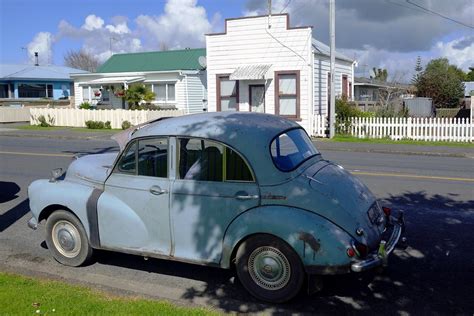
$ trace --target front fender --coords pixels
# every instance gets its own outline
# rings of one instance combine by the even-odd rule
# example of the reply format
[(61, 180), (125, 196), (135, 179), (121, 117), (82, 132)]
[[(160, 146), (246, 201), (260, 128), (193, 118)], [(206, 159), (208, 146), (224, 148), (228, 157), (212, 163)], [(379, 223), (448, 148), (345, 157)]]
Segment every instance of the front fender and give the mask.
[(299, 256), (303, 264), (308, 272), (325, 273), (337, 273), (350, 271), (350, 259), (346, 254), (346, 250), (351, 244), (351, 238), (348, 233), (326, 219), (314, 213), (301, 209), (284, 206), (265, 206), (252, 209), (235, 218), (227, 229), (223, 241), (223, 253), (220, 265), (224, 268), (229, 268), (235, 248), (242, 240), (251, 235), (262, 233), (274, 235), (289, 244)]
[(89, 223), (87, 213), (87, 202), (92, 193), (95, 188), (84, 185), (67, 181), (50, 182), (44, 179), (33, 181), (28, 188), (28, 192), (30, 207), (33, 216), (37, 221), (48, 206), (55, 205), (64, 206), (73, 212), (79, 219), (83, 225), (89, 238), (90, 235)]

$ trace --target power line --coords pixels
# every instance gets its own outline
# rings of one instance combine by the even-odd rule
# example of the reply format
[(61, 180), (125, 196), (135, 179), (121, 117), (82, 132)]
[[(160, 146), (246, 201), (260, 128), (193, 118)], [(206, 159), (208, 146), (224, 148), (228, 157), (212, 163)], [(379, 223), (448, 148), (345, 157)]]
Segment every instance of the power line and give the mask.
[(422, 10), (438, 16), (451, 21), (458, 24), (469, 28), (474, 29), (474, 26), (470, 25), (454, 19), (445, 15), (427, 8), (415, 3), (410, 0), (406, 0), (406, 2)]
[(280, 14), (287, 8), (291, 1), (292, 0), (287, 0), (285, 4), (282, 9), (281, 8)]

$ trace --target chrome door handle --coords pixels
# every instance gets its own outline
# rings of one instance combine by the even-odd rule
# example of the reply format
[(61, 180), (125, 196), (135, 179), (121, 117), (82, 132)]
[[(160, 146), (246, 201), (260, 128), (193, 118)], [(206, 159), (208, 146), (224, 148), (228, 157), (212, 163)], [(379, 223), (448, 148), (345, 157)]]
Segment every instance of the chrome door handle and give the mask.
[(260, 197), (257, 195), (236, 195), (235, 198), (239, 200), (248, 200), (257, 199)]
[(168, 191), (160, 188), (159, 186), (153, 186), (149, 189), (150, 193), (151, 193), (155, 195), (159, 195), (163, 194), (168, 193)]

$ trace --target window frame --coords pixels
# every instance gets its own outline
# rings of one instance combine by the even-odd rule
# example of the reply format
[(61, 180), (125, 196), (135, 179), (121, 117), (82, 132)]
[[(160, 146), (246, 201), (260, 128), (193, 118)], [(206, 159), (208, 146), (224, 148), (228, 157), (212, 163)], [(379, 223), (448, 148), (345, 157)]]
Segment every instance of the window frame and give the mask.
[[(113, 166), (112, 170), (110, 174), (111, 175), (115, 173), (123, 175), (136, 176), (140, 177), (144, 177), (156, 179), (170, 179), (170, 174), (171, 176), (172, 169), (170, 165), (170, 157), (175, 156), (171, 152), (171, 141), (169, 136), (161, 135), (156, 136), (150, 136), (142, 137), (130, 140), (124, 149), (116, 159)], [(139, 141), (148, 140), (152, 140), (155, 139), (166, 139), (167, 143), (167, 177), (159, 177), (143, 175), (138, 175), (138, 155)], [(120, 170), (119, 165), (120, 162), (125, 153), (128, 152), (129, 148), (135, 144), (137, 145), (135, 152), (135, 172), (133, 173), (125, 172)]]
[[(287, 70), (283, 71), (274, 71), (275, 89), (275, 114), (286, 118), (299, 121), (301, 120), (300, 107), (300, 98), (301, 94), (300, 89), (300, 70)], [(296, 85), (295, 89), (296, 94), (280, 94), (279, 87), (279, 82), (280, 78), (278, 77), (281, 75), (296, 75)], [(295, 97), (296, 107), (295, 112), (297, 113), (294, 115), (284, 115), (280, 114), (280, 97)]]
[[(155, 98), (152, 102), (162, 104), (171, 103), (177, 103), (176, 99), (176, 86), (177, 82), (175, 81), (165, 81), (161, 82), (157, 81), (159, 82), (155, 82), (145, 83), (151, 86), (150, 87), (150, 88), (153, 93), (155, 93)], [(157, 95), (155, 91), (155, 87), (159, 85), (164, 85), (165, 87), (165, 100), (158, 100), (156, 99), (158, 95)], [(168, 90), (170, 85), (174, 85), (174, 99), (172, 100), (169, 99), (169, 90)]]
[[(216, 77), (216, 108), (217, 112), (222, 112), (221, 103), (222, 100), (228, 100), (234, 98), (236, 99), (236, 111), (238, 112), (240, 111), (239, 96), (239, 80), (230, 80), (230, 74), (217, 74)], [(221, 82), (223, 78), (228, 80), (229, 81), (235, 81), (236, 84), (235, 95), (227, 96), (222, 96), (221, 93)]]
[(271, 139), (268, 150), (269, 150), (269, 154), (273, 164), (279, 171), (287, 173), (295, 171), (297, 169), (303, 164), (307, 161), (313, 158), (321, 155), (320, 151), (315, 147), (317, 153), (313, 155), (309, 156), (304, 159), (298, 164), (291, 169), (287, 170), (281, 169), (275, 162), (273, 158), (272, 151), (272, 145), (274, 141), (282, 135), (292, 131), (295, 130), (301, 130), (307, 135), (309, 139), (311, 139), (306, 130), (301, 127), (292, 127), (281, 132)]
[[(54, 99), (54, 85), (51, 83), (45, 82), (47, 83), (35, 82), (29, 82), (31, 83), (26, 82), (25, 82), (18, 83), (17, 89), (18, 91), (18, 98), (31, 99), (44, 99), (42, 98), (50, 99)], [(45, 96), (33, 96), (35, 97), (27, 96), (20, 96), (20, 87), (24, 85), (27, 86), (37, 85), (40, 86), (44, 86), (43, 88)], [(50, 94), (51, 91), (51, 96)]]
[[(185, 181), (200, 181), (205, 182), (226, 183), (257, 183), (254, 171), (246, 158), (237, 150), (233, 147), (227, 144), (217, 140), (199, 137), (187, 136), (176, 136), (176, 158), (175, 162), (176, 166), (176, 172), (175, 179)], [(184, 179), (180, 178), (179, 171), (179, 167), (181, 156), (181, 146), (180, 139), (196, 139), (202, 141), (207, 141), (216, 143), (223, 146), (223, 152), (222, 165), (223, 171), (222, 169), (223, 181), (210, 181), (202, 180)], [(235, 152), (242, 160), (250, 172), (251, 178), (252, 176), (252, 181), (240, 180), (227, 180), (227, 165), (226, 163), (227, 149), (228, 148)]]

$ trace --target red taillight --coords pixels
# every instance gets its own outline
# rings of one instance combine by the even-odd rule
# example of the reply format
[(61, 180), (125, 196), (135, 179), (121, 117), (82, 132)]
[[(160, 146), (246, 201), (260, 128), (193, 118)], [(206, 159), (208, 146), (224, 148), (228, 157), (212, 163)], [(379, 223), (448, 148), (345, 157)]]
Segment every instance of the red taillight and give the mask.
[(356, 242), (354, 246), (355, 246), (355, 249), (358, 256), (362, 258), (366, 256), (367, 256), (368, 252), (368, 247), (364, 244)]
[(385, 215), (388, 217), (391, 215), (391, 208), (386, 207), (382, 207), (382, 209)]
[(356, 254), (354, 249), (350, 248), (348, 248), (346, 252), (349, 257), (354, 257)]

